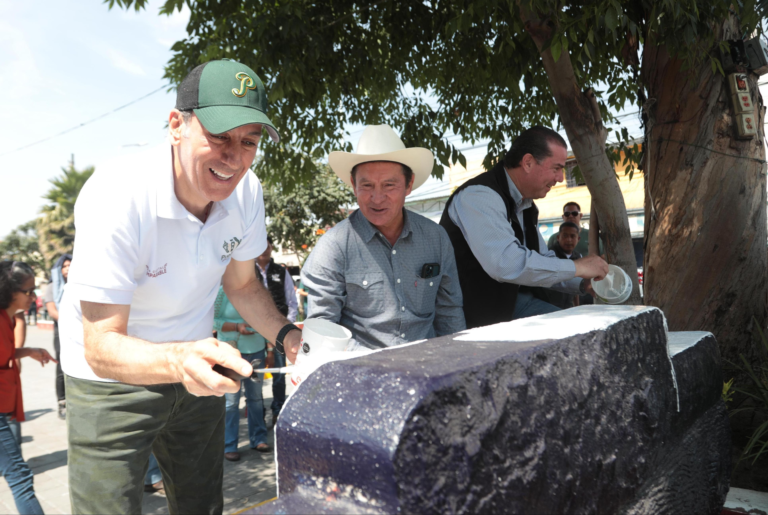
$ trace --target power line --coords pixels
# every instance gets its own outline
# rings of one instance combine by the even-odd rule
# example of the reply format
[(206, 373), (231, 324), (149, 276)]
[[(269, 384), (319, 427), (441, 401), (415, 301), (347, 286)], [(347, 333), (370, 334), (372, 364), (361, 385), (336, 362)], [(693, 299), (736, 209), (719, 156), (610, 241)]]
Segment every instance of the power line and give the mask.
[(722, 155), (737, 159), (749, 160), (756, 162), (760, 164), (764, 164), (767, 162), (763, 160), (749, 156), (742, 156), (725, 152), (719, 151), (713, 148), (696, 144), (668, 138), (663, 137), (659, 137), (657, 142), (661, 143), (665, 141), (670, 142), (681, 144), (710, 151), (711, 152)]
[(488, 143), (482, 143), (471, 146), (456, 149), (457, 151), (461, 151), (461, 152), (469, 150), (471, 150), (488, 146)]
[(617, 116), (613, 117), (616, 119), (625, 118), (631, 116), (636, 115), (640, 113), (639, 109), (638, 111), (627, 113)]
[(31, 147), (50, 140), (63, 135), (87, 125), (99, 120), (114, 113), (123, 109), (144, 99), (166, 88), (168, 86), (162, 86), (145, 95), (92, 119), (48, 137), (1, 154), (0, 157), (8, 155)]

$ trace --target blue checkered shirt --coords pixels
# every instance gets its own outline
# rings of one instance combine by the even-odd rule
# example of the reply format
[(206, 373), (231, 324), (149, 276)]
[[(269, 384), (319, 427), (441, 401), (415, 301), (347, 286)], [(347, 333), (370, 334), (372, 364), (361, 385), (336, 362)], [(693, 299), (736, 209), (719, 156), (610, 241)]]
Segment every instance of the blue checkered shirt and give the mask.
[[(420, 215), (404, 210), (404, 228), (394, 246), (357, 210), (347, 219), (338, 224), (320, 239), (302, 269), (302, 281), (307, 289), (309, 318), (327, 319), (349, 329), (359, 344), (371, 348), (381, 348), (437, 336), (451, 334), (465, 329), (462, 299), (453, 249), (445, 229)], [(420, 278), (423, 264), (436, 263), (440, 265), (440, 275), (430, 278)]]

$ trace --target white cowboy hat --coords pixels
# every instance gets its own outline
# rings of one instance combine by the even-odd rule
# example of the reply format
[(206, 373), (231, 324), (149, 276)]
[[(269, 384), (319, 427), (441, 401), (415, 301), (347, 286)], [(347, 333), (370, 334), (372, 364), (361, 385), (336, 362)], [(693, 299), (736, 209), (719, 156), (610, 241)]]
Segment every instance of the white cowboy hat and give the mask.
[(409, 167), (413, 171), (414, 179), (412, 190), (416, 189), (428, 179), (433, 169), (434, 158), (432, 152), (427, 149), (418, 147), (406, 148), (402, 141), (389, 125), (368, 125), (365, 129), (359, 140), (356, 153), (351, 153), (338, 151), (330, 152), (328, 160), (330, 166), (337, 176), (348, 185), (352, 187), (351, 176), (351, 170), (358, 164), (375, 161), (389, 161), (399, 163)]

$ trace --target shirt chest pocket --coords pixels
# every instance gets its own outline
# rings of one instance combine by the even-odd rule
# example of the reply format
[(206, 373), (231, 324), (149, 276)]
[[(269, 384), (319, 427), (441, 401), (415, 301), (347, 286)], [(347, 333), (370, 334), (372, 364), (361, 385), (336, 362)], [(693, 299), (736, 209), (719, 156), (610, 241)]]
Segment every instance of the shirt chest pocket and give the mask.
[(383, 313), (385, 311), (386, 297), (386, 275), (380, 272), (355, 272), (357, 273), (346, 273), (346, 289), (347, 297), (345, 305), (346, 309), (363, 317), (373, 317)]
[(415, 314), (426, 317), (432, 315), (435, 311), (436, 298), (442, 275), (425, 279), (420, 277), (413, 277), (411, 284), (406, 284), (404, 289), (410, 305), (412, 306)]

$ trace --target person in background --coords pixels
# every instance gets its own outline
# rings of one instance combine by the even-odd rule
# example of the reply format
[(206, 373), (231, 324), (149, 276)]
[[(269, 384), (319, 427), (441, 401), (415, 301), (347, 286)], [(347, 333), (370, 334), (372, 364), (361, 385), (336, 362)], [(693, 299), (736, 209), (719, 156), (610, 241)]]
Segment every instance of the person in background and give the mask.
[[(579, 204), (575, 202), (568, 202), (563, 207), (563, 212), (562, 216), (563, 222), (570, 222), (575, 224), (580, 229), (579, 242), (575, 250), (583, 256), (589, 255), (589, 229), (583, 227), (581, 223), (583, 215)], [(557, 241), (559, 233), (555, 233), (548, 239), (547, 246), (550, 251)], [(599, 246), (599, 254), (603, 255), (603, 245), (601, 240)]]
[(148, 469), (145, 476), (144, 491), (148, 493), (156, 493), (164, 497), (165, 497), (165, 491), (162, 479), (162, 475), (157, 461), (153, 453), (151, 453), (149, 458)]
[[(579, 242), (575, 249), (581, 256), (585, 256), (589, 254), (589, 229), (583, 227), (581, 223), (583, 215), (579, 204), (573, 201), (565, 204), (563, 208), (563, 213), (562, 217), (564, 222), (570, 222), (576, 224), (580, 231), (579, 236)], [(594, 299), (590, 294), (579, 295), (579, 305), (594, 304)], [(557, 241), (558, 233), (554, 233), (549, 239), (547, 244), (548, 249), (552, 250)], [(599, 240), (599, 255), (605, 259), (603, 242)]]
[(560, 225), (556, 242), (552, 249), (559, 259), (570, 259), (574, 260), (582, 258), (582, 254), (576, 250), (580, 238), (578, 225), (571, 222), (566, 222)]
[[(17, 321), (14, 331), (15, 341), (15, 345), (18, 349), (24, 346), (26, 339), (26, 320), (24, 316), (24, 312), (20, 311), (15, 314)], [(18, 360), (15, 361), (18, 363)]]
[[(224, 457), (229, 461), (239, 461), (241, 456), (238, 451), (239, 435), (239, 404), (241, 390), (245, 390), (250, 448), (265, 453), (271, 451), (271, 447), (266, 443), (268, 430), (264, 418), (264, 409), (262, 387), (262, 382), (245, 378), (241, 383), (241, 389), (234, 393), (225, 394), (226, 403), (225, 424), (225, 440)], [(265, 338), (251, 329), (228, 299), (223, 289), (220, 287), (214, 306), (214, 329), (219, 340), (231, 343), (240, 351), (242, 358), (252, 364), (254, 369), (264, 368), (274, 362), (274, 350), (270, 349), (267, 355)]]
[[(583, 256), (575, 249), (579, 241), (579, 226), (571, 222), (565, 222), (560, 225), (557, 235), (557, 240), (551, 249), (559, 259), (566, 259), (577, 260)], [(578, 304), (579, 296), (565, 293), (553, 290), (547, 290), (548, 302), (562, 309), (566, 309)]]
[(300, 279), (296, 292), (298, 296), (299, 303), (302, 320), (308, 319), (308, 292), (304, 284)]
[[(60, 256), (51, 271), (52, 282), (47, 285), (44, 296), (47, 311), (54, 322), (54, 348), (57, 360), (60, 361), (60, 348), (59, 327), (58, 323), (59, 317), (59, 307), (67, 281), (70, 266), (72, 259), (72, 254), (65, 253)], [(66, 405), (65, 382), (60, 362), (56, 369), (56, 392), (58, 403), (58, 416), (62, 419), (66, 419)]]
[[(268, 234), (267, 239), (268, 244), (266, 250), (256, 258), (256, 275), (262, 283), (269, 291), (279, 312), (291, 322), (295, 322), (298, 314), (298, 304), (294, 289), (294, 283), (285, 265), (275, 263), (271, 256), (273, 248), (272, 238)], [(273, 374), (272, 385), (273, 400), (270, 407), (272, 414), (272, 420), (270, 425), (274, 425), (286, 399), (285, 374)], [(286, 367), (285, 354), (274, 353), (274, 366), (279, 368)], [(274, 347), (273, 343), (267, 343), (267, 350), (269, 354)]]
[(42, 509), (35, 495), (33, 481), (33, 475), (29, 467), (23, 459), (18, 441), (9, 424), (11, 418), (21, 422), (25, 420), (20, 376), (18, 367), (13, 365), (13, 360), (29, 356), (44, 365), (50, 361), (55, 361), (46, 350), (38, 348), (15, 348), (14, 327), (18, 319), (14, 316), (17, 312), (27, 310), (35, 298), (35, 279), (33, 270), (28, 265), (19, 262), (3, 261), (0, 265), (0, 472), (5, 478), (11, 490), (18, 512), (24, 514), (43, 514)]
[(43, 297), (42, 295), (38, 295), (36, 299), (35, 303), (37, 307), (37, 312), (41, 317), (43, 313), (43, 305), (44, 307), (43, 301)]
[(29, 308), (27, 311), (27, 316), (26, 325), (37, 325), (37, 304), (36, 299), (31, 303)]
[[(14, 343), (16, 348), (24, 347), (26, 339), (27, 325), (26, 320), (24, 315), (24, 311), (19, 311), (15, 314)], [(15, 419), (10, 419), (9, 425), (20, 447), (21, 446), (22, 438), (21, 428), (19, 421)], [(21, 373), (21, 364), (20, 359), (14, 359), (14, 365)]]

